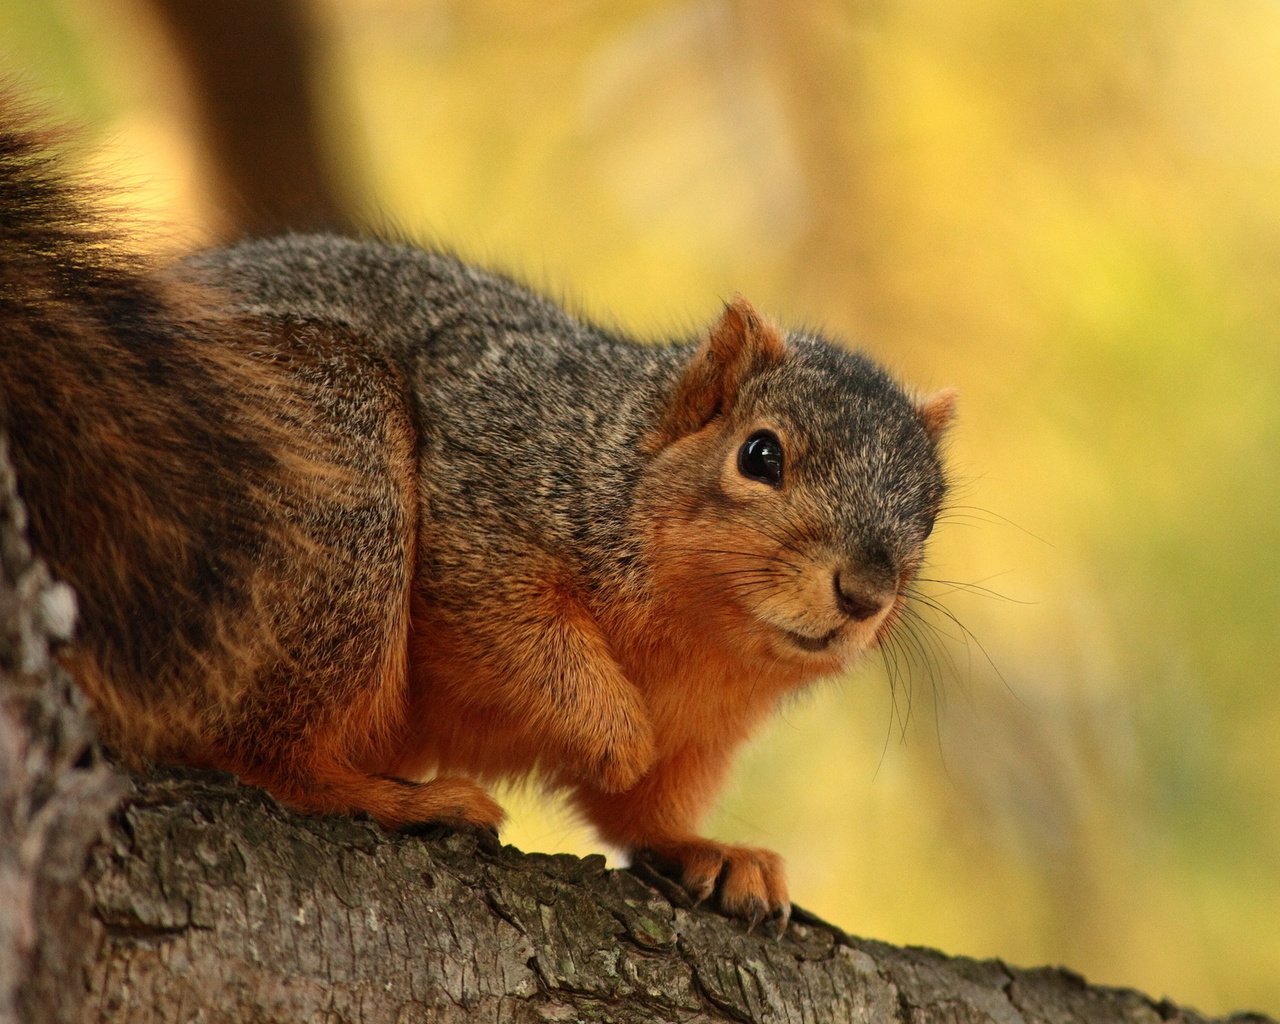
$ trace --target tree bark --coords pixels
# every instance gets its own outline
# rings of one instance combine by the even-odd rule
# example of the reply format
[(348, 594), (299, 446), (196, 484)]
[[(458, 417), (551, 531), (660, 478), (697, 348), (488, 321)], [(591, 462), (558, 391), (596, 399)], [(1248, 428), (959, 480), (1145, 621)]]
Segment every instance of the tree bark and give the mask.
[[(680, 899), (671, 885), (605, 866), (602, 857), (545, 856), (489, 847), (470, 834), (390, 835), (367, 819), (300, 817), (225, 775), (174, 771), (127, 780), (98, 759), (80, 697), (49, 658), (50, 647), (69, 632), (69, 598), (32, 556), (22, 537), (22, 513), (0, 437), (0, 922), (0, 1021), (261, 1024), (490, 1021), (737, 1022), (1116, 1022), (1200, 1022), (1198, 1014), (1130, 991), (1093, 987), (1063, 969), (1024, 970), (853, 938), (801, 910), (782, 939), (768, 938)], [(1267, 1022), (1262, 1016), (1238, 1015), (1234, 1021)]]
[(83, 952), (91, 944), (94, 927), (88, 891), (81, 883), (86, 849), (96, 838), (125, 784), (99, 760), (79, 693), (51, 659), (52, 649), (71, 635), (75, 604), (68, 588), (53, 582), (43, 564), (34, 557), (25, 539), (25, 513), (19, 503), (5, 437), (0, 433), (0, 1024), (18, 1020), (35, 1023), (77, 1020), (83, 986), (77, 986)]

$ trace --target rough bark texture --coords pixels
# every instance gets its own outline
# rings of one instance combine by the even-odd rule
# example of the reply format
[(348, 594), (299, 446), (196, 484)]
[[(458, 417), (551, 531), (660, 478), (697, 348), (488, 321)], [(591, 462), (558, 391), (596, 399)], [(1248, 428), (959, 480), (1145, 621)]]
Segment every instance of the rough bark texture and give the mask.
[(1126, 991), (1092, 988), (1067, 970), (1025, 971), (851, 938), (805, 914), (782, 940), (766, 939), (709, 912), (678, 908), (634, 874), (605, 869), (603, 859), (484, 851), (467, 834), (432, 839), (387, 835), (370, 821), (298, 818), (243, 787), (192, 775), (157, 779), (138, 785), (90, 865), (89, 882), (103, 943), (89, 957), (96, 1019), (141, 1022), (200, 1021), (429, 1021), (806, 1022), (1127, 1021), (1136, 1024), (1202, 1020), (1196, 1014)]
[(52, 581), (44, 565), (34, 558), (25, 538), (25, 514), (17, 497), (5, 437), (0, 433), (0, 1021), (75, 1021), (84, 987), (77, 983), (81, 952), (91, 938), (92, 916), (81, 881), (87, 847), (95, 840), (125, 784), (99, 761), (79, 694), (51, 659), (51, 647), (71, 635), (75, 602), (67, 588)]
[(205, 773), (169, 773), (127, 782), (97, 761), (79, 697), (49, 660), (49, 637), (67, 633), (69, 600), (31, 555), (21, 536), (22, 518), (0, 438), (0, 898), (0, 1022), (128, 1021), (132, 1024), (466, 1021), (765, 1022), (1115, 1022), (1198, 1022), (1199, 1015), (1130, 991), (1091, 987), (1068, 970), (1022, 970), (854, 939), (802, 912), (781, 941), (746, 933), (741, 926), (707, 912), (675, 905), (657, 887), (629, 872), (605, 870), (603, 858), (529, 855), (477, 846), (477, 837), (388, 835), (368, 820), (303, 818), (227, 778)]

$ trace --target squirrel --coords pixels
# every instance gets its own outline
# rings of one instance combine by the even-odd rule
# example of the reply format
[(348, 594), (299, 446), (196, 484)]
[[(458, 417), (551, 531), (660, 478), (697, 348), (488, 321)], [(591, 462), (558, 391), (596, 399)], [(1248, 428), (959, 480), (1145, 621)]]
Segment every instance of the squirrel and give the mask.
[(403, 242), (298, 234), (246, 241), (167, 265), (128, 251), (127, 234), (63, 168), (55, 145), (8, 112), (0, 118), (0, 408), (34, 546), (78, 595), (81, 624), (63, 660), (92, 703), (106, 743), (126, 758), (223, 769), (305, 813), (366, 813), (391, 830), (436, 824), (496, 831), (504, 814), (482, 785), (525, 776), (565, 792), (605, 843), (657, 865), (692, 896), (742, 920), (785, 928), (791, 905), (777, 854), (704, 838), (697, 829), (743, 740), (787, 694), (841, 671), (884, 638), (901, 615), (946, 489), (939, 447), (956, 405), (953, 389), (913, 397), (867, 357), (809, 330), (784, 330), (736, 297), (700, 337), (644, 343), (579, 317), (509, 277)]

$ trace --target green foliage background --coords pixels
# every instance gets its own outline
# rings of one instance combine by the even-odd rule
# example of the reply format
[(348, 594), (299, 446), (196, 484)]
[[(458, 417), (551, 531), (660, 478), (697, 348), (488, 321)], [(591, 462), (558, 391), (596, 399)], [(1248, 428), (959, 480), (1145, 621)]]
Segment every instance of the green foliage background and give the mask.
[[(861, 344), (922, 388), (957, 384), (963, 408), (950, 450), (957, 495), (932, 552), (933, 592), (964, 626), (937, 616), (938, 636), (899, 652), (892, 690), (882, 661), (793, 703), (747, 754), (710, 828), (719, 836), (770, 845), (788, 857), (797, 901), (861, 934), (1027, 964), (1062, 961), (1100, 982), (1133, 985), (1217, 1012), (1246, 1007), (1280, 1013), (1280, 477), (1280, 74), (1280, 6), (1269, 0), (1048, 0), (813, 2), (316, 0), (329, 137), (351, 193), (376, 216), (552, 287), (588, 312), (649, 334), (692, 331), (737, 290), (785, 321), (818, 323)], [(123, 0), (0, 0), (0, 56), (28, 88), (88, 129), (106, 176), (156, 213), (162, 244), (187, 245), (219, 217), (201, 198), (200, 163), (176, 66), (146, 12)], [(512, 840), (528, 848), (590, 850), (591, 836), (542, 799), (517, 792)]]

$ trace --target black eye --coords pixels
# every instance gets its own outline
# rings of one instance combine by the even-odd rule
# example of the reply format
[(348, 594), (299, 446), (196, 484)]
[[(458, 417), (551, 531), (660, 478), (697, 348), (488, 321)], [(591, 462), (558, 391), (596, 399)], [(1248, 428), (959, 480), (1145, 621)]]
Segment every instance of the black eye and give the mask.
[(935, 516), (929, 516), (924, 524), (923, 534), (921, 539), (922, 541), (928, 538), (933, 531), (935, 523)]
[(781, 486), (784, 459), (782, 445), (776, 435), (769, 431), (759, 431), (750, 436), (738, 452), (738, 467), (742, 475), (768, 484), (775, 487)]

